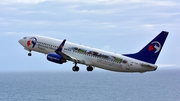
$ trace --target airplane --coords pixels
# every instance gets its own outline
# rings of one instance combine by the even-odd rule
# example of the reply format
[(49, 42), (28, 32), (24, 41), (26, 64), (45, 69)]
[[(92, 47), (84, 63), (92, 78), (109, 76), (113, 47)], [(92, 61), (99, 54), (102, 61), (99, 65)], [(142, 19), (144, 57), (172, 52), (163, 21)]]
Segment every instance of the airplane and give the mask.
[(47, 60), (59, 64), (67, 63), (65, 62), (70, 61), (76, 64), (71, 69), (75, 72), (79, 71), (79, 66), (78, 68), (77, 64), (82, 64), (87, 66), (87, 71), (93, 71), (95, 67), (111, 71), (120, 72), (138, 72), (142, 73), (150, 71), (155, 71), (158, 67), (159, 66), (155, 65), (157, 59), (161, 51), (169, 32), (165, 31), (163, 31), (158, 35), (143, 48), (138, 52), (137, 53), (129, 54), (119, 54), (102, 50), (70, 42), (67, 42), (66, 39), (62, 40), (60, 40), (44, 36), (37, 35), (27, 36), (22, 39), (19, 40), (19, 43), (23, 46), (25, 50), (29, 51), (28, 56), (32, 55), (31, 51), (39, 52), (47, 55)]

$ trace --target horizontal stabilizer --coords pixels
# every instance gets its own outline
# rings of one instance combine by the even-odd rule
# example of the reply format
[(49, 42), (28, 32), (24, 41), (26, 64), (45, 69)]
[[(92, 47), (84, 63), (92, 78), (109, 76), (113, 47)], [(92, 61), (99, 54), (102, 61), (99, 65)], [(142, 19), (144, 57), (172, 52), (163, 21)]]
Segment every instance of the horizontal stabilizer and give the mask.
[(142, 63), (141, 65), (144, 67), (153, 68), (157, 68), (157, 66), (156, 65), (146, 64)]

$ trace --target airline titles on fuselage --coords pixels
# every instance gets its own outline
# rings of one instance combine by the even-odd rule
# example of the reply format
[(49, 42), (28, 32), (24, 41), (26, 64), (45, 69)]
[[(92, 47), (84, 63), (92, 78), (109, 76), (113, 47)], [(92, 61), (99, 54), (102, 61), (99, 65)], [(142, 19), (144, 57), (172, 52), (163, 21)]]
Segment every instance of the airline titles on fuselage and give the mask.
[(59, 47), (57, 46), (53, 45), (41, 42), (37, 41), (37, 43), (38, 49), (43, 50), (50, 49), (55, 50)]

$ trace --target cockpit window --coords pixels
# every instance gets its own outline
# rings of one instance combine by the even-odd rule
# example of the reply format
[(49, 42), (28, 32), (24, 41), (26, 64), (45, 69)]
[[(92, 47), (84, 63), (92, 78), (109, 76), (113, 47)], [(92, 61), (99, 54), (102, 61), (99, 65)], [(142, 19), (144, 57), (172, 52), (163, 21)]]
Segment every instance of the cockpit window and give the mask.
[(25, 39), (27, 39), (27, 37), (22, 38)]

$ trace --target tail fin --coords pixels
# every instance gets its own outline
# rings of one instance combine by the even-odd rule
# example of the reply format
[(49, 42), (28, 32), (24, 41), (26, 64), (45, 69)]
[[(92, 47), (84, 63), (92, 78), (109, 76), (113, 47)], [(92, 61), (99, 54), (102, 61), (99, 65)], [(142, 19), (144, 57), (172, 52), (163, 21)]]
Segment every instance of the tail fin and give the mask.
[(161, 52), (161, 50), (167, 37), (169, 32), (163, 31), (157, 36), (149, 43), (142, 49), (137, 53), (133, 54), (124, 54), (124, 56), (126, 56), (137, 59), (143, 61), (150, 63), (155, 64), (160, 52)]

